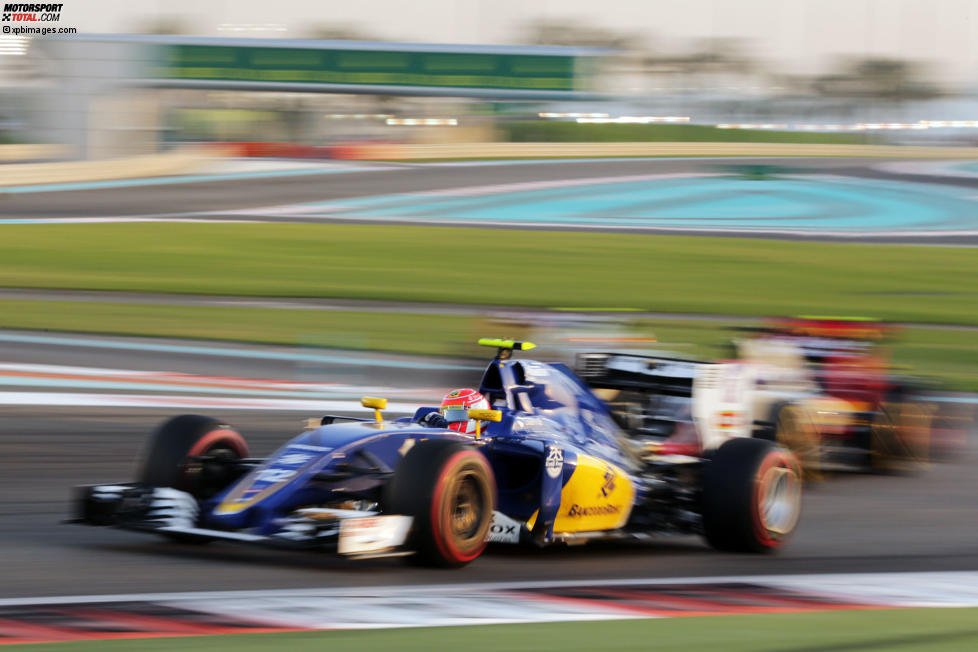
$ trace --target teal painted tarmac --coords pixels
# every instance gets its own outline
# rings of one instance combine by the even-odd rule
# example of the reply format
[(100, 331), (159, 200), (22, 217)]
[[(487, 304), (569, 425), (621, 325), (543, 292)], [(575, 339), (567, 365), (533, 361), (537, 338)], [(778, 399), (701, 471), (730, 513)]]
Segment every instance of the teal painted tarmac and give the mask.
[(790, 176), (758, 180), (733, 177), (712, 176), (619, 182), (606, 182), (568, 187), (540, 187), (488, 193), (473, 193), (471, 188), (439, 193), (405, 193), (308, 204), (292, 207), (290, 213), (311, 217), (360, 220), (538, 225), (766, 231), (837, 232), (978, 231), (978, 192), (956, 187), (822, 176)]

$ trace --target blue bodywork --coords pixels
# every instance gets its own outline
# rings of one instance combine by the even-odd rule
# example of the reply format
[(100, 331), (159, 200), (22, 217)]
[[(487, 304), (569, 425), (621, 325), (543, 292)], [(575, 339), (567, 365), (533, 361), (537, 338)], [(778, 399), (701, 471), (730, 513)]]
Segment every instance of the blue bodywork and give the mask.
[[(245, 529), (268, 536), (280, 529), (288, 512), (304, 506), (336, 504), (347, 499), (378, 503), (382, 489), (407, 449), (420, 439), (447, 438), (477, 444), (492, 466), (498, 490), (497, 511), (522, 522), (539, 510), (540, 537), (549, 537), (560, 504), (561, 490), (576, 469), (578, 455), (585, 454), (610, 462), (632, 474), (640, 468), (640, 462), (627, 450), (623, 436), (604, 403), (564, 365), (524, 360), (494, 360), (489, 364), (479, 389), (502, 414), (500, 422), (489, 422), (479, 439), (447, 429), (423, 427), (418, 420), (436, 407), (420, 408), (414, 416), (380, 423), (373, 420), (332, 423), (304, 433), (293, 439), (230, 487), (201, 505), (199, 527), (227, 530)], [(553, 475), (543, 472), (548, 459), (562, 459), (562, 472)]]

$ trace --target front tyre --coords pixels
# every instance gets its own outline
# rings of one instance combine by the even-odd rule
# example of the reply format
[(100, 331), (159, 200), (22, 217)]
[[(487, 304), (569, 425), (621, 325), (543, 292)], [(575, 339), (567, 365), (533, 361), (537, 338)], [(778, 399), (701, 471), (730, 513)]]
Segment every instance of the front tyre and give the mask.
[(493, 474), (487, 459), (474, 447), (452, 440), (432, 439), (420, 442), (409, 450), (398, 466), (395, 475), (385, 489), (384, 508), (387, 512), (412, 516), (414, 520), (411, 543), (416, 551), (416, 561), (426, 565), (448, 567), (462, 566), (478, 557), (485, 548), (495, 506), (496, 488)]
[(189, 493), (199, 500), (208, 498), (224, 488), (234, 479), (233, 470), (234, 462), (249, 455), (248, 447), (243, 437), (229, 426), (213, 418), (194, 415), (182, 415), (164, 422), (151, 439), (138, 481), (154, 487), (171, 487)]
[(800, 466), (794, 455), (768, 441), (749, 438), (736, 438), (723, 443), (704, 470), (702, 498), (702, 517), (705, 537), (710, 545), (718, 550), (749, 552), (763, 552), (772, 551), (784, 545), (795, 530), (800, 516), (802, 476)]

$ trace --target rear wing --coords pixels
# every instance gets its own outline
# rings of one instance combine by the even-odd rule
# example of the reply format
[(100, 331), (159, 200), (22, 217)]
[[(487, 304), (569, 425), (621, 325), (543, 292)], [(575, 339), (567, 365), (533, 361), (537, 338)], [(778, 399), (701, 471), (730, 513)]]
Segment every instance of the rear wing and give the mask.
[(594, 389), (632, 391), (647, 395), (664, 395), (688, 398), (691, 416), (701, 440), (704, 450), (715, 448), (729, 438), (751, 436), (753, 428), (755, 395), (757, 382), (755, 365), (732, 362), (713, 362), (669, 357), (592, 352), (577, 355), (575, 370), (584, 382)]
[(714, 363), (676, 357), (602, 352), (588, 352), (576, 354), (574, 372), (591, 387), (603, 389), (631, 390), (647, 392), (667, 393), (673, 395), (692, 395), (692, 381), (696, 374), (697, 367)]

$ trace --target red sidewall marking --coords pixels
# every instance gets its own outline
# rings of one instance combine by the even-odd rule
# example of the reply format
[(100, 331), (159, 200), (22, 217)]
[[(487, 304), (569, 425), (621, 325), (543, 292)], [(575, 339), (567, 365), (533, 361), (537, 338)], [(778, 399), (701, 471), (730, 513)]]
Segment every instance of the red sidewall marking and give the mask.
[(768, 531), (763, 522), (761, 514), (762, 506), (768, 483), (767, 473), (771, 468), (779, 466), (788, 469), (796, 475), (796, 482), (798, 473), (793, 458), (779, 451), (771, 451), (762, 461), (755, 475), (755, 485), (752, 497), (752, 503), (751, 507), (754, 530), (759, 542), (766, 548), (773, 549), (781, 547), (786, 541), (787, 537), (779, 538)]
[(230, 429), (217, 429), (209, 432), (195, 443), (187, 454), (188, 458), (202, 455), (208, 451), (215, 443), (219, 442), (229, 444), (241, 458), (248, 457), (249, 451), (246, 443), (243, 437), (235, 431)]
[(452, 537), (447, 537), (444, 528), (447, 524), (443, 521), (444, 509), (445, 491), (452, 473), (467, 461), (471, 460), (487, 469), (490, 481), (489, 490), (494, 495), (495, 489), (493, 477), (487, 463), (481, 453), (471, 450), (463, 450), (455, 453), (448, 458), (443, 465), (441, 473), (433, 493), (430, 517), (435, 542), (442, 556), (447, 560), (457, 563), (466, 563), (473, 560), (480, 555), (487, 545), (486, 540), (469, 553), (462, 552), (455, 543)]

